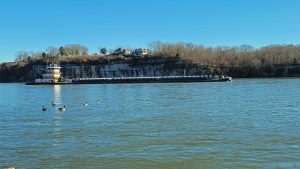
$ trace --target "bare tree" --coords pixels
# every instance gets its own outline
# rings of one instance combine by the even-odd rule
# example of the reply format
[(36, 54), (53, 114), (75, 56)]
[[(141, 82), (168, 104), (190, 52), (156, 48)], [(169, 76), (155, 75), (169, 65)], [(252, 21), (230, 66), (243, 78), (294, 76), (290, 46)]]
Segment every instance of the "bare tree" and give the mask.
[(28, 61), (29, 54), (27, 53), (29, 52), (23, 51), (18, 51), (18, 53), (17, 51), (15, 55), (16, 57), (15, 61)]
[(84, 55), (88, 53), (88, 48), (82, 45), (78, 44), (68, 44), (70, 45), (66, 45), (64, 48), (66, 51), (67, 55), (75, 56), (80, 55), (82, 55), (80, 56)]
[[(43, 55), (46, 55), (46, 53), (39, 51), (35, 52), (31, 51), (30, 53), (32, 58), (35, 59), (41, 59), (45, 57)], [(44, 53), (45, 54), (43, 54), (43, 53)]]
[(48, 52), (48, 56), (51, 57), (58, 57), (60, 53), (59, 49), (54, 47), (48, 47), (46, 51)]

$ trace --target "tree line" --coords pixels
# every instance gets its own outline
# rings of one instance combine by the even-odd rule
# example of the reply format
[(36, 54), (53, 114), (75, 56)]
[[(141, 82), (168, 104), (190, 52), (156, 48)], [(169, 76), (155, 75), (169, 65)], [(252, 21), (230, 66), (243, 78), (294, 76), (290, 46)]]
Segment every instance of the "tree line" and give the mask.
[(267, 65), (288, 65), (297, 64), (300, 60), (300, 45), (272, 45), (259, 48), (255, 48), (247, 44), (235, 47), (219, 46), (221, 47), (205, 47), (201, 45), (197, 45), (190, 43), (169, 43), (155, 42), (151, 44), (151, 46), (154, 55), (161, 56), (168, 56), (173, 57), (177, 56), (185, 59), (190, 60), (194, 63), (204, 66), (223, 67), (259, 67)]
[[(235, 47), (220, 46), (218, 47), (203, 47), (205, 46), (191, 43), (185, 43), (181, 42), (175, 43), (164, 43), (157, 41), (159, 42), (154, 42), (149, 45), (152, 54), (147, 57), (153, 57), (157, 56), (162, 57), (179, 57), (182, 59), (189, 60), (201, 66), (206, 66), (226, 68), (235, 67), (262, 67), (268, 65), (289, 65), (298, 64), (300, 60), (300, 45), (272, 45), (259, 48), (255, 48), (249, 45), (243, 45)], [(108, 58), (115, 58), (113, 57), (125, 58), (120, 56), (111, 56), (110, 53), (114, 50), (110, 49), (109, 50), (104, 47), (100, 47), (98, 53), (89, 54), (86, 46), (78, 44), (72, 44), (55, 48), (57, 47), (50, 47), (45, 50), (47, 51), (39, 52), (34, 52), (18, 51), (16, 54), (16, 61), (20, 61), (27, 62), (33, 60), (44, 60), (49, 61), (56, 59), (60, 61), (93, 60)]]
[(15, 61), (29, 61), (33, 59), (40, 59), (55, 58), (63, 56), (79, 56), (88, 55), (88, 49), (86, 46), (78, 44), (70, 44), (68, 45), (62, 46), (58, 48), (54, 47), (49, 47), (45, 50), (47, 51), (28, 52), (24, 51), (19, 51), (16, 53), (16, 57)]

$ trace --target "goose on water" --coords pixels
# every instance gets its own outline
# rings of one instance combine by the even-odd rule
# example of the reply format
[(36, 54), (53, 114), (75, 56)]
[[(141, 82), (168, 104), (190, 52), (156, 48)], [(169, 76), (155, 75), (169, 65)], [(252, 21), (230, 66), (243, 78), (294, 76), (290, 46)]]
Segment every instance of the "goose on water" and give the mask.
[(88, 102), (86, 101), (84, 104), (84, 106), (88, 106)]
[(63, 107), (59, 107), (58, 110), (61, 111), (65, 111), (66, 110), (65, 106)]
[(98, 105), (100, 103), (100, 99), (98, 99), (97, 101)]
[(48, 111), (48, 107), (47, 109), (44, 105), (42, 108), (42, 111)]
[(52, 101), (52, 107), (57, 106), (57, 104)]

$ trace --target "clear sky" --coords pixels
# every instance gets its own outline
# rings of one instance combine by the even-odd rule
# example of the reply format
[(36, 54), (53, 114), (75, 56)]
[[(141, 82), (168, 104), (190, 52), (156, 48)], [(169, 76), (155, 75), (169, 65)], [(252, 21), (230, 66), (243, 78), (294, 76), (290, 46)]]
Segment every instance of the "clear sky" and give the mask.
[(117, 46), (132, 47), (147, 47), (149, 43), (159, 40), (165, 42), (191, 42), (208, 46), (233, 46), (247, 43), (256, 47), (272, 44), (300, 44), (300, 0), (0, 0), (0, 62), (9, 61), (13, 61), (15, 57), (15, 53), (20, 50), (31, 51), (41, 51), (46, 49), (50, 46), (58, 47), (67, 44), (82, 44), (88, 46), (90, 54), (96, 52), (99, 46), (104, 46), (108, 48), (113, 48)]

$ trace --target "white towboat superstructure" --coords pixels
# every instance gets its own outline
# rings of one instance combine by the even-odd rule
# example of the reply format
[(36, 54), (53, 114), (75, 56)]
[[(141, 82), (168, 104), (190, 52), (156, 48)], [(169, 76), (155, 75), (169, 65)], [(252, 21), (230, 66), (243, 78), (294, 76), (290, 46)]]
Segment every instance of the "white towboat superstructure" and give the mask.
[(39, 78), (35, 79), (35, 83), (56, 83), (60, 82), (61, 77), (61, 73), (60, 71), (61, 67), (59, 65), (55, 64), (51, 64), (46, 67), (46, 73), (41, 76), (41, 78)]

